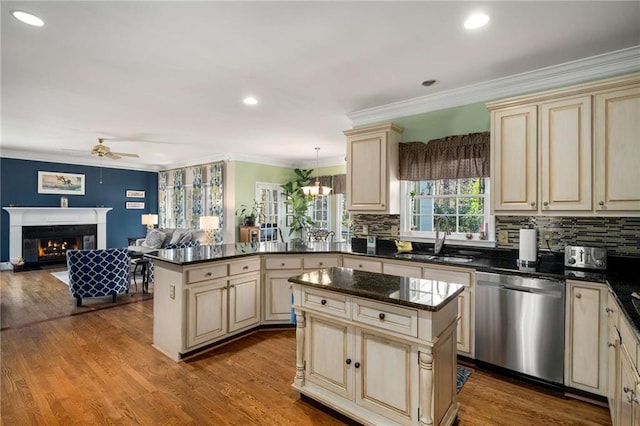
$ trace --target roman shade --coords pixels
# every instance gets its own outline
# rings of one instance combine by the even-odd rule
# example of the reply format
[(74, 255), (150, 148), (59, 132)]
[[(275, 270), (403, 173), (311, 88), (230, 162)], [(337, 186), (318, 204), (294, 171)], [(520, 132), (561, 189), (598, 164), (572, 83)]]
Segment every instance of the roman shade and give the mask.
[(418, 142), (411, 142), (401, 143), (399, 149), (400, 179), (410, 181), (481, 177), (489, 177), (490, 131), (463, 135), (455, 135), (431, 140), (426, 143)]

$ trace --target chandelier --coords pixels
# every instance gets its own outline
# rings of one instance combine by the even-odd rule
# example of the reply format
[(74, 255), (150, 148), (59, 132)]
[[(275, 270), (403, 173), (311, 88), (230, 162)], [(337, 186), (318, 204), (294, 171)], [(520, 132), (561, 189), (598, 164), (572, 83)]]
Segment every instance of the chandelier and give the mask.
[(314, 186), (305, 186), (301, 188), (304, 194), (308, 196), (312, 196), (314, 197), (320, 195), (324, 195), (326, 196), (330, 194), (332, 188), (324, 186), (320, 186), (318, 175), (318, 158), (320, 147), (315, 147), (316, 153), (316, 178)]

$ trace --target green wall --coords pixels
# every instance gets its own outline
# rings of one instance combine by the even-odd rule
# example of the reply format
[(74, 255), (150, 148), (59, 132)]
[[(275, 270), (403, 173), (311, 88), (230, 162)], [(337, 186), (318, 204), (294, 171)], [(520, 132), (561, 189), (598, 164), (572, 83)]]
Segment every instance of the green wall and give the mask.
[[(337, 166), (318, 167), (317, 171), (317, 175), (320, 176), (331, 176), (335, 175), (346, 174), (346, 163), (345, 165)], [(315, 178), (316, 174), (316, 170), (314, 169), (313, 177), (314, 176)], [(346, 147), (346, 141), (345, 143), (345, 149)]]
[(455, 135), (486, 131), (490, 131), (490, 115), (484, 103), (477, 103), (468, 105), (440, 110), (404, 117), (396, 118), (390, 121), (404, 128), (402, 136), (402, 142), (408, 142), (417, 141), (426, 142), (432, 139)]

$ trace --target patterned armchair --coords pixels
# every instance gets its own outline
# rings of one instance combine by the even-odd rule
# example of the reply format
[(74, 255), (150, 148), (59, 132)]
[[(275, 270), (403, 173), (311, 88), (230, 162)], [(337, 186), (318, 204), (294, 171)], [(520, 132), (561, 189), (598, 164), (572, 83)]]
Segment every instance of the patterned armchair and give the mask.
[[(168, 244), (163, 248), (167, 250), (170, 249), (174, 249), (191, 248), (200, 247), (201, 243), (197, 240), (192, 240), (187, 242), (181, 243)], [(154, 282), (154, 264), (151, 258), (148, 265), (147, 278), (148, 282)]]
[(113, 249), (76, 250), (68, 250), (66, 254), (69, 277), (69, 290), (72, 296), (77, 299), (77, 306), (82, 306), (82, 298), (106, 296), (111, 295), (115, 304), (117, 294), (125, 292), (129, 290), (130, 264), (130, 257), (126, 248), (115, 248)]

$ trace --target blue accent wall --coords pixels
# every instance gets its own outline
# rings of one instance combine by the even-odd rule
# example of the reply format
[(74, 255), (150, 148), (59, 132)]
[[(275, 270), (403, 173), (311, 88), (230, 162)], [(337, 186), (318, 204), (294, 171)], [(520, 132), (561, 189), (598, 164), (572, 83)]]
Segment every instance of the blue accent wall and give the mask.
[[(102, 167), (102, 185), (100, 181), (100, 167), (14, 159), (0, 158), (0, 202), (2, 207), (60, 207), (60, 196), (67, 196), (69, 207), (92, 207), (101, 206), (113, 208), (107, 214), (107, 248), (127, 247), (127, 237), (143, 237), (146, 233), (146, 228), (141, 223), (141, 214), (146, 213), (158, 213), (158, 173)], [(44, 171), (81, 174), (85, 174), (85, 195), (68, 195), (38, 194), (38, 171)], [(9, 261), (9, 213), (2, 209), (0, 233), (0, 261), (4, 262)], [(125, 201), (144, 201), (146, 209), (125, 209)], [(126, 190), (145, 190), (145, 198), (126, 198), (125, 194)]]

